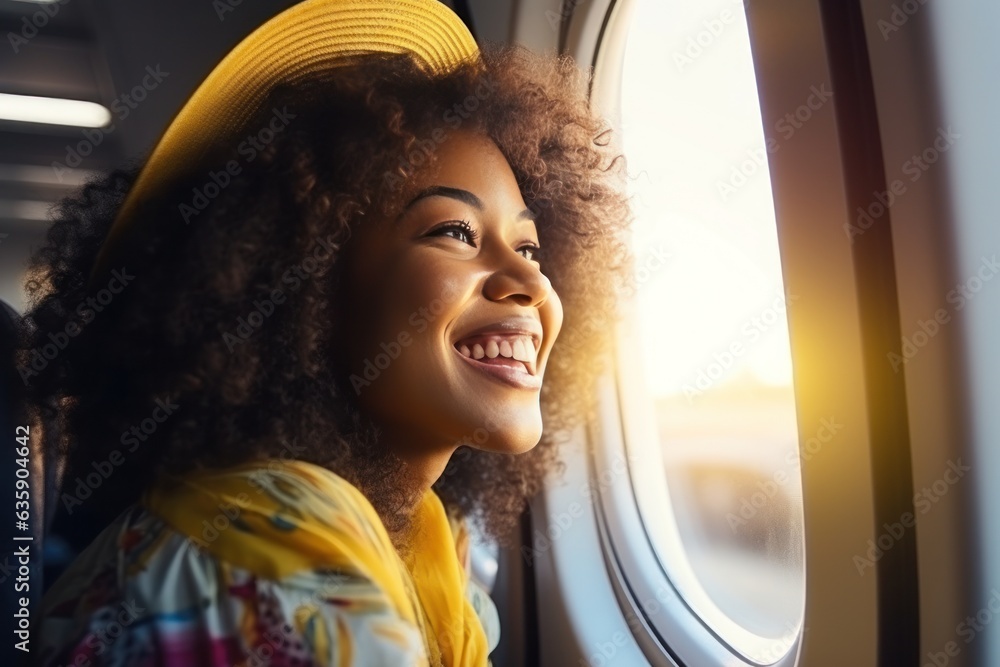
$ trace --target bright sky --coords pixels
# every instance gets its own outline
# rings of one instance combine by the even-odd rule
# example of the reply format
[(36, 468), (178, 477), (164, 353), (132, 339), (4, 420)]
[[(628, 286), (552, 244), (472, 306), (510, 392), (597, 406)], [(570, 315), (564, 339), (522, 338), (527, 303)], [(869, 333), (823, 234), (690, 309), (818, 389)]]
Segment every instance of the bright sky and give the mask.
[[(663, 249), (671, 255), (666, 266), (645, 274), (651, 276), (638, 287), (645, 363), (651, 388), (658, 397), (678, 393), (712, 370), (720, 385), (731, 381), (791, 385), (791, 365), (771, 189), (766, 164), (766, 145), (779, 148), (786, 139), (774, 126), (763, 131), (743, 4), (729, 0), (704, 0), (700, 2), (639, 2), (628, 42), (622, 89), (623, 139), (629, 165), (637, 217), (637, 267), (651, 260), (650, 249)], [(738, 342), (743, 351), (720, 378), (714, 357)]]

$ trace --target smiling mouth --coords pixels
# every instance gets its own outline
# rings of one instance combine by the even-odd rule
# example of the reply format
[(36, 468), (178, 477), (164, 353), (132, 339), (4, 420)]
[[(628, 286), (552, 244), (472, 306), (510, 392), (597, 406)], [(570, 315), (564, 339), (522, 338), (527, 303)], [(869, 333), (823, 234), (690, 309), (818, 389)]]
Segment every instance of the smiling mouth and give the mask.
[(538, 389), (541, 385), (541, 378), (537, 376), (537, 341), (534, 336), (523, 334), (490, 334), (473, 336), (458, 341), (453, 345), (456, 351), (471, 367), (507, 384), (526, 389)]
[(527, 374), (536, 375), (537, 351), (537, 343), (535, 337), (525, 334), (492, 334), (471, 336), (456, 342), (455, 347), (462, 356), (486, 364), (494, 364), (523, 369)]

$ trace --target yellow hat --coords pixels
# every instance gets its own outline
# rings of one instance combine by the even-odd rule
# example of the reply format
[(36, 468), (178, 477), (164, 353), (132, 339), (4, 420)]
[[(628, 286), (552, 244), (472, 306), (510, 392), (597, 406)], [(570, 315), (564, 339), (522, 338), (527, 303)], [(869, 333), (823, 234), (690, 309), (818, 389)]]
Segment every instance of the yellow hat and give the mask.
[(194, 166), (215, 146), (238, 133), (256, 113), (270, 91), (280, 83), (291, 82), (317, 70), (348, 64), (357, 56), (372, 53), (409, 53), (427, 71), (446, 73), (463, 62), (478, 57), (478, 47), (463, 21), (438, 0), (306, 0), (273, 17), (238, 44), (214, 69), (178, 113), (155, 146), (122, 205), (96, 259), (91, 274), (92, 283), (112, 259), (111, 249), (129, 226), (129, 220), (139, 203), (155, 195), (161, 188)]

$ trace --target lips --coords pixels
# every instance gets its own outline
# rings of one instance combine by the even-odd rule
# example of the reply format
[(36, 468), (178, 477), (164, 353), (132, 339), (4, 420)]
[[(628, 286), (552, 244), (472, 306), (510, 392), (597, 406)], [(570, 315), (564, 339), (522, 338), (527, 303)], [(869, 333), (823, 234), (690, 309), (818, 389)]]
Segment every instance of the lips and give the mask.
[(537, 374), (537, 356), (541, 345), (542, 331), (540, 323), (533, 318), (517, 317), (488, 323), (464, 334), (453, 343), (455, 350), (472, 366), (508, 383), (527, 388), (536, 388), (541, 384)]

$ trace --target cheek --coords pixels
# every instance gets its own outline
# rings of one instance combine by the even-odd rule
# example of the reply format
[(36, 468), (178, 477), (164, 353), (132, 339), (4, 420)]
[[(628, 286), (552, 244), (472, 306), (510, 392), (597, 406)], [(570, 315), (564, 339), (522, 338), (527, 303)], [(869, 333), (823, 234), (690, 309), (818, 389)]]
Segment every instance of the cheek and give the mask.
[(354, 373), (364, 370), (373, 375), (370, 362), (376, 365), (380, 386), (393, 385), (390, 392), (395, 399), (401, 399), (403, 391), (412, 391), (415, 382), (424, 382), (433, 378), (439, 365), (447, 325), (457, 317), (468, 288), (439, 262), (407, 260), (388, 269), (369, 289), (358, 290), (355, 304), (358, 322), (346, 324), (355, 329), (355, 352), (352, 367)]
[(417, 333), (424, 334), (430, 331), (440, 331), (460, 315), (466, 303), (474, 297), (477, 277), (467, 262), (444, 257), (438, 252), (415, 252), (397, 268), (386, 297), (395, 300), (406, 313), (406, 318), (418, 322), (421, 330)]
[(553, 290), (543, 310), (543, 317), (550, 320), (544, 324), (547, 326), (553, 341), (556, 340), (562, 328), (562, 324), (564, 319), (564, 312), (561, 300), (556, 292)]
[(564, 319), (564, 312), (561, 301), (556, 293), (552, 291), (547, 301), (540, 310), (540, 315), (545, 335), (545, 360), (543, 368), (547, 366), (548, 358), (562, 330), (562, 326)]
[(407, 330), (420, 345), (435, 345), (441, 342), (449, 324), (459, 316), (468, 297), (468, 286), (447, 271), (424, 270), (410, 273), (398, 282), (395, 293), (387, 296), (395, 303), (394, 307), (397, 312), (393, 319), (404, 323)]

